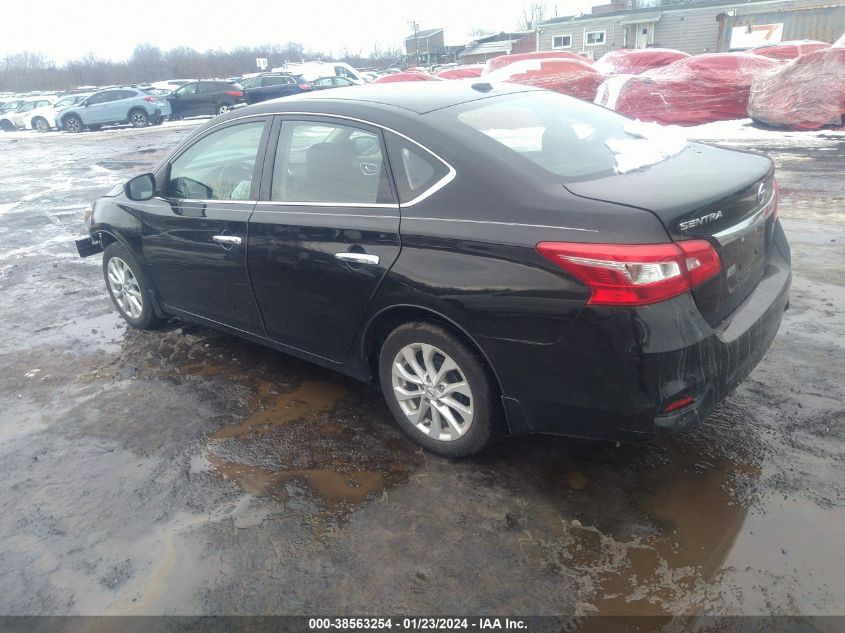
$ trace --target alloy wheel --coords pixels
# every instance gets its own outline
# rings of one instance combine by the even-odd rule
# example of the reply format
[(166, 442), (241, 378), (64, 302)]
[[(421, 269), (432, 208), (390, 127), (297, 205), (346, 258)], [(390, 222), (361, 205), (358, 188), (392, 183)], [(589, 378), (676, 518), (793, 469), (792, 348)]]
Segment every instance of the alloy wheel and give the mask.
[(414, 343), (404, 347), (397, 353), (392, 366), (392, 384), (395, 397), (403, 413), (418, 430), (429, 437), (441, 441), (454, 441), (465, 435), (473, 423), (474, 409), (473, 394), (462, 370), (445, 352), (430, 344)]
[(136, 127), (144, 127), (148, 121), (147, 116), (140, 112), (136, 112), (132, 114), (131, 121), (132, 125)]
[(111, 292), (119, 308), (128, 316), (133, 319), (139, 319), (143, 311), (143, 299), (138, 281), (128, 264), (122, 259), (118, 257), (112, 257), (107, 264), (108, 281)]
[(50, 131), (50, 126), (45, 119), (40, 118), (36, 120), (36, 129), (40, 132), (45, 133)]
[(227, 105), (223, 104), (218, 107), (218, 111), (217, 111), (219, 115), (230, 111), (230, 107)]
[(71, 118), (66, 121), (65, 126), (68, 132), (79, 132), (81, 129), (81, 124), (77, 118)]

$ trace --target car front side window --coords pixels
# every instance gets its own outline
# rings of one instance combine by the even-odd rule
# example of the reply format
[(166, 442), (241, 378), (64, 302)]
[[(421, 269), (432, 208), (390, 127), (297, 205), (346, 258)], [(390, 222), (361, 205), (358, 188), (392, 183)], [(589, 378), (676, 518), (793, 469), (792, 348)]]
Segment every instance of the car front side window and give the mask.
[(219, 200), (247, 200), (251, 198), (252, 180), (265, 123), (261, 121), (233, 125), (203, 137), (180, 155), (171, 165), (166, 190), (168, 197), (183, 199)]
[(393, 203), (393, 199), (379, 135), (373, 132), (340, 124), (305, 121), (285, 121), (282, 126), (275, 161), (270, 200), (282, 202), (369, 204)]

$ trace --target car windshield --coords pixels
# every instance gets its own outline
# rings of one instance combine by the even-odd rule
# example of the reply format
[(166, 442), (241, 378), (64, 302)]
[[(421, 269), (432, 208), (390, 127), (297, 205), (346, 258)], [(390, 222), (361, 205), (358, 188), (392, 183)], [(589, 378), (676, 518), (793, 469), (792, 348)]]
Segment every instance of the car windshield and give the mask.
[(539, 91), (518, 94), (500, 99), (475, 101), (462, 107), (456, 117), (460, 123), (496, 142), (502, 147), (564, 180), (585, 180), (647, 167), (678, 153), (686, 147), (686, 139), (673, 131), (661, 130), (659, 126), (633, 121), (609, 110), (552, 92)]

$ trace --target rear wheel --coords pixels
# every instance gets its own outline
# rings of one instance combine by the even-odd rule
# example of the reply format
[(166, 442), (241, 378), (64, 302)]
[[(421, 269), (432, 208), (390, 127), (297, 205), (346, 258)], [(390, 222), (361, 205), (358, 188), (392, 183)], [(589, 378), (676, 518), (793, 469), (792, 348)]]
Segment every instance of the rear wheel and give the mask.
[(149, 299), (149, 287), (141, 267), (126, 247), (118, 242), (114, 242), (104, 249), (103, 262), (103, 272), (107, 288), (114, 304), (124, 319), (132, 326), (142, 329), (153, 329), (162, 322), (156, 315)]
[(42, 133), (50, 132), (51, 127), (47, 120), (42, 117), (36, 117), (32, 122), (33, 128)]
[(150, 122), (149, 118), (146, 112), (139, 110), (133, 110), (129, 116), (129, 120), (133, 127), (140, 128), (148, 126)]
[(216, 110), (216, 114), (219, 115), (223, 114), (230, 111), (231, 107), (227, 104), (221, 104), (217, 106)]
[(78, 116), (74, 115), (69, 115), (63, 119), (63, 127), (65, 131), (73, 133), (80, 133), (83, 129), (83, 125), (81, 120)]
[(402, 429), (415, 441), (430, 451), (449, 457), (463, 457), (479, 452), (486, 446), (492, 437), (499, 413), (493, 379), (484, 361), (461, 341), (444, 328), (428, 322), (413, 322), (398, 327), (388, 336), (380, 352), (379, 371), (381, 388), (389, 408)]

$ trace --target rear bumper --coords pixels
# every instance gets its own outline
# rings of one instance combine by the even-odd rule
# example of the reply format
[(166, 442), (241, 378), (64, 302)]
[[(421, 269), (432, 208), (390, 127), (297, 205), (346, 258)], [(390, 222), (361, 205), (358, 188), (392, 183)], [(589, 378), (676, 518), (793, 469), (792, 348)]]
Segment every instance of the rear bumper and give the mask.
[[(772, 257), (762, 281), (740, 307), (714, 329), (704, 320), (689, 293), (648, 307), (623, 309), (585, 308), (562, 339), (550, 345), (535, 345), (489, 338), (479, 341), (496, 368), (503, 387), (511, 432), (540, 432), (610, 440), (649, 439), (684, 429), (707, 416), (754, 369), (769, 348), (779, 328), (788, 299), (791, 276), (789, 247), (778, 223)], [(660, 415), (666, 405), (684, 396), (693, 396), (694, 402), (670, 414)]]

